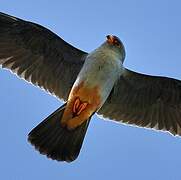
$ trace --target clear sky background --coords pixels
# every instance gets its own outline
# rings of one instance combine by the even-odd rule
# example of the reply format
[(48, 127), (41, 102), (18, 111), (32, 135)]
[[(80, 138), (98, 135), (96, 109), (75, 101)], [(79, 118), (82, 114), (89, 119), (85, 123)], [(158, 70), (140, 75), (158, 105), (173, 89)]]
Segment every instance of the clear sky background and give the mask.
[[(50, 95), (18, 78), (7, 71), (0, 69), (0, 76), (0, 179), (15, 180), (49, 179), (56, 180), (79, 180), (83, 179), (90, 180), (97, 179), (152, 180), (181, 180), (181, 139), (172, 136), (168, 134), (145, 129), (137, 128), (102, 120), (94, 116), (88, 130), (79, 158), (72, 164), (53, 161), (39, 154), (27, 141), (27, 134), (48, 115), (59, 107), (62, 103)], [(89, 52), (96, 48), (104, 41), (107, 34), (113, 34), (118, 36), (124, 42), (127, 54), (125, 62), (125, 66), (136, 71), (149, 74), (166, 76), (181, 79), (181, 2), (177, 0), (122, 0), (118, 1), (78, 0), (74, 1), (64, 0), (33, 0), (29, 1), (21, 0), (5, 0), (0, 2), (0, 11), (31, 21), (38, 23), (50, 29), (55, 32), (65, 40), (77, 47), (85, 51)]]

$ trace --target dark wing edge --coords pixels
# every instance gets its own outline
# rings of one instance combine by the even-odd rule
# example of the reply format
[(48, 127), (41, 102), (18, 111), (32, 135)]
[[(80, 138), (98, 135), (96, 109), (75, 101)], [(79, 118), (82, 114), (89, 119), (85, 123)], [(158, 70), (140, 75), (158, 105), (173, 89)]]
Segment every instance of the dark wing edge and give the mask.
[(61, 99), (67, 100), (68, 95), (73, 84), (79, 72), (83, 65), (85, 59), (88, 54), (74, 47), (66, 42), (58, 36), (49, 30), (42, 26), (31, 22), (25, 21), (15, 17), (2, 13), (0, 13), (0, 66), (8, 69), (15, 73), (21, 78), (25, 79), (33, 84), (42, 88)]
[(181, 81), (171, 78), (154, 76), (146, 75), (138, 73), (125, 69), (123, 73), (115, 85), (110, 95), (105, 103), (98, 113), (100, 115), (104, 118), (108, 118), (115, 121), (141, 127), (169, 132), (173, 135), (181, 135)]

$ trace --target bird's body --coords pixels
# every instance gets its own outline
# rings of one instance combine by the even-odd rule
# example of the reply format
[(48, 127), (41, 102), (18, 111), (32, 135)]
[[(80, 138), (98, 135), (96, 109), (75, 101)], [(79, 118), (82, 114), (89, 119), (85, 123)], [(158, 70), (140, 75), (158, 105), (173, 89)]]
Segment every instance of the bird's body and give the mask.
[[(104, 44), (92, 52), (86, 57), (85, 62), (72, 88), (67, 102), (67, 106), (64, 113), (62, 121), (65, 122), (66, 120), (71, 121), (74, 127), (76, 127), (76, 118), (79, 122), (83, 122), (88, 119), (91, 115), (99, 110), (102, 106), (106, 100), (110, 93), (115, 83), (118, 79), (120, 77), (122, 64), (120, 60), (118, 55), (113, 51), (109, 50), (106, 44)], [(71, 117), (73, 113), (73, 107), (74, 103), (77, 98), (82, 102), (87, 103), (87, 107), (85, 111), (84, 111), (76, 117), (72, 118)], [(77, 123), (77, 126), (81, 124)]]
[(0, 12), (0, 65), (4, 68), (10, 69), (13, 73), (37, 86), (41, 87), (65, 101), (65, 103), (42, 122), (29, 133), (28, 139), (40, 153), (44, 154), (53, 159), (69, 162), (75, 160), (78, 156), (92, 115), (96, 113), (117, 122), (166, 131), (176, 135), (181, 135), (181, 81), (172, 78), (151, 76), (140, 74), (127, 69), (123, 66), (125, 55), (125, 50), (123, 44), (117, 36), (107, 35), (107, 40), (99, 47), (90, 53), (87, 53), (76, 48), (67, 43), (51, 31), (37, 24), (16, 18)]
[(85, 60), (85, 62), (75, 82), (75, 86), (81, 82), (84, 82), (86, 85), (91, 87), (95, 86), (99, 86), (99, 88), (101, 92), (101, 100), (102, 98), (101, 107), (109, 95), (113, 87), (116, 80), (120, 77), (123, 66), (119, 56), (118, 57), (117, 53), (109, 49), (105, 43), (98, 48), (89, 54)]

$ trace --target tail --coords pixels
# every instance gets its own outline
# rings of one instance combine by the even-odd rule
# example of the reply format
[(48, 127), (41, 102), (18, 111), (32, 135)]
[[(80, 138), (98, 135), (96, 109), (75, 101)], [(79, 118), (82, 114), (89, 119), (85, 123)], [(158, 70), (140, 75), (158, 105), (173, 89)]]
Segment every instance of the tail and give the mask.
[(71, 162), (71, 161), (75, 160), (78, 156), (88, 127), (90, 120), (90, 118), (81, 125), (75, 129), (73, 130), (69, 130), (66, 128), (62, 127), (60, 121), (61, 121), (61, 117), (63, 114), (66, 104), (65, 104), (59, 108), (42, 122), (30, 132), (28, 136), (28, 140), (41, 154), (45, 154), (48, 157), (54, 160)]

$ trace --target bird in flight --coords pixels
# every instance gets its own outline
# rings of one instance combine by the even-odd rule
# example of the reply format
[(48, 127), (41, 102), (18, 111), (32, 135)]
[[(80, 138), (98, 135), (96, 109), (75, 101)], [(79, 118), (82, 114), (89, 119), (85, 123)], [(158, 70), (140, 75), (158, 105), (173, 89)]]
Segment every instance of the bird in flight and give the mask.
[(28, 138), (29, 142), (41, 153), (52, 159), (70, 162), (74, 160), (78, 157), (87, 129), (92, 116), (96, 113), (104, 118), (108, 118), (114, 121), (149, 128), (166, 131), (174, 135), (181, 135), (181, 81), (172, 78), (152, 76), (142, 74), (129, 70), (123, 66), (125, 55), (125, 49), (121, 40), (117, 37), (112, 35), (108, 35), (106, 41), (96, 49), (89, 53), (79, 50), (66, 42), (48, 29), (37, 24), (29, 22), (0, 12), (0, 64), (3, 68), (7, 68), (20, 77), (31, 83), (44, 89), (65, 102), (64, 104), (44, 120), (29, 133)]

